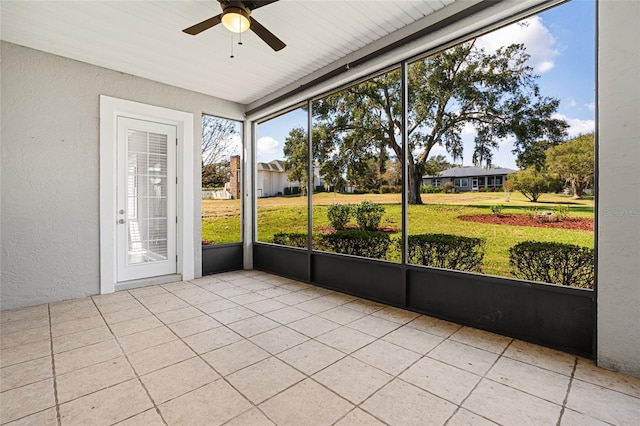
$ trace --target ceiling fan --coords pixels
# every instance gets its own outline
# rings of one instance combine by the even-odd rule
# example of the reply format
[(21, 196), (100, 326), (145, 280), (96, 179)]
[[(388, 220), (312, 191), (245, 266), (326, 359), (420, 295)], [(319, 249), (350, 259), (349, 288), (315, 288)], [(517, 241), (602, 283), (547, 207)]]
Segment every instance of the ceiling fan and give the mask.
[(240, 1), (226, 0), (218, 0), (222, 8), (222, 13), (183, 30), (186, 34), (196, 35), (220, 23), (222, 23), (230, 32), (241, 33), (250, 29), (275, 51), (279, 51), (287, 45), (263, 26), (255, 19), (250, 16), (252, 11), (258, 8), (275, 2), (276, 0), (253, 1), (247, 0)]

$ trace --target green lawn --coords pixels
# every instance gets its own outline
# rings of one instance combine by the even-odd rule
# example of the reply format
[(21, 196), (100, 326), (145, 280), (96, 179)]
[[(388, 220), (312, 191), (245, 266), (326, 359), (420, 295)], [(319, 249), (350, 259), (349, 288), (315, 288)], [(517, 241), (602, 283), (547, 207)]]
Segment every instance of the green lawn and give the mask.
[[(508, 264), (508, 248), (524, 240), (548, 241), (569, 243), (592, 248), (594, 244), (593, 232), (522, 226), (495, 225), (461, 221), (458, 216), (491, 213), (490, 206), (498, 204), (504, 205), (503, 213), (525, 214), (532, 206), (540, 210), (552, 210), (560, 205), (569, 206), (569, 217), (593, 218), (594, 203), (592, 199), (574, 200), (569, 196), (550, 194), (543, 195), (538, 203), (531, 203), (518, 193), (511, 194), (511, 201), (506, 202), (503, 193), (470, 193), (466, 194), (423, 194), (423, 205), (410, 205), (408, 213), (408, 234), (443, 233), (486, 238), (483, 272), (491, 275), (510, 276)], [(276, 197), (258, 200), (258, 241), (271, 242), (273, 235), (278, 232), (307, 232), (307, 197)], [(240, 241), (239, 200), (203, 200), (203, 239), (219, 244)], [(356, 204), (365, 199), (384, 205), (386, 212), (380, 225), (399, 229), (401, 222), (400, 194), (372, 194), (356, 195), (321, 193), (313, 195), (313, 229), (330, 226), (326, 214), (327, 206), (335, 202)], [(399, 260), (399, 253), (389, 253), (390, 260)], [(391, 232), (392, 238), (399, 238), (400, 232)]]

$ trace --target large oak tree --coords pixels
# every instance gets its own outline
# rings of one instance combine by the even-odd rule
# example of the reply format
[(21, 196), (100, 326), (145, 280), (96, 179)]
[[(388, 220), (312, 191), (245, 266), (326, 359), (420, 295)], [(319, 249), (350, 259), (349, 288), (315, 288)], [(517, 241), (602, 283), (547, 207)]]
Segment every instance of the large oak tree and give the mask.
[[(520, 156), (542, 139), (558, 142), (566, 137), (566, 122), (552, 117), (560, 104), (557, 99), (541, 95), (533, 70), (528, 64), (529, 57), (523, 44), (514, 44), (490, 53), (471, 41), (410, 64), (408, 68), (408, 95), (409, 106), (407, 130), (409, 149), (408, 167), (409, 203), (421, 204), (420, 185), (431, 150), (437, 145), (443, 146), (454, 159), (460, 159), (463, 154), (462, 132), (467, 125), (473, 126), (476, 132), (473, 160), (475, 164), (491, 165), (492, 150), (498, 147), (499, 141), (509, 136), (515, 137), (514, 153)], [(323, 98), (313, 103), (314, 131), (313, 159), (336, 175), (349, 176), (365, 164), (370, 165), (374, 158), (382, 175), (390, 153), (401, 159), (401, 136), (403, 132), (400, 70), (394, 70)]]

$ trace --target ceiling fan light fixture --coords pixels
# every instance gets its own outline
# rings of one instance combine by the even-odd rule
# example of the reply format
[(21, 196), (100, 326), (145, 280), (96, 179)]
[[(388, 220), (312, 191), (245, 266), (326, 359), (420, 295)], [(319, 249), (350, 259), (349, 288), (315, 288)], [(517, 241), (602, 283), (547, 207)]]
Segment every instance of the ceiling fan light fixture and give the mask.
[(237, 33), (241, 33), (246, 31), (250, 28), (250, 24), (249, 13), (245, 9), (238, 7), (232, 6), (228, 6), (224, 11), (221, 20), (225, 28), (232, 32)]

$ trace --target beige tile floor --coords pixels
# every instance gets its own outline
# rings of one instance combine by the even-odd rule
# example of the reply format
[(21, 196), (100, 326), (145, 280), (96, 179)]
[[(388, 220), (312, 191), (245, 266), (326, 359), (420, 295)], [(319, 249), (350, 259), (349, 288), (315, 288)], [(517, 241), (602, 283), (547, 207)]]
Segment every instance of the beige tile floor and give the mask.
[(1, 366), (0, 423), (15, 425), (273, 425), (491, 425), (640, 425), (640, 380), (594, 367), (593, 362), (564, 353), (255, 271), (240, 271), (195, 280), (1, 312)]

